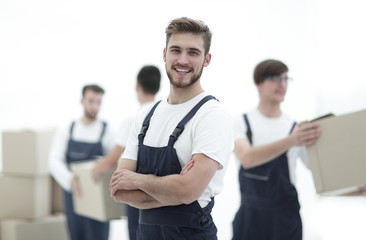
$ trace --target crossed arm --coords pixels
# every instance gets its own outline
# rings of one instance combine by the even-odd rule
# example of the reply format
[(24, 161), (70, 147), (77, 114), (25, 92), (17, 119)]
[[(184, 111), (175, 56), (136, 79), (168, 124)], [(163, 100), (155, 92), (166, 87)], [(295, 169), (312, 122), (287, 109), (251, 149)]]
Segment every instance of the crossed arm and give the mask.
[(161, 177), (153, 175), (140, 174), (136, 173), (136, 161), (125, 159), (122, 160), (120, 165), (111, 178), (110, 187), (111, 196), (117, 201), (121, 201), (138, 208), (144, 209), (153, 208), (171, 205), (188, 204), (198, 199), (201, 195), (211, 180), (219, 166), (219, 163), (203, 154), (195, 154), (184, 168), (180, 174), (174, 174)]
[(269, 144), (258, 146), (252, 147), (247, 139), (242, 138), (235, 141), (234, 151), (236, 155), (240, 160), (241, 164), (246, 168), (249, 168), (261, 165), (270, 161), (283, 153), (293, 146), (297, 146), (310, 145), (316, 142), (320, 135), (320, 130), (318, 124), (314, 123), (302, 122), (296, 125), (292, 133), (287, 137)]

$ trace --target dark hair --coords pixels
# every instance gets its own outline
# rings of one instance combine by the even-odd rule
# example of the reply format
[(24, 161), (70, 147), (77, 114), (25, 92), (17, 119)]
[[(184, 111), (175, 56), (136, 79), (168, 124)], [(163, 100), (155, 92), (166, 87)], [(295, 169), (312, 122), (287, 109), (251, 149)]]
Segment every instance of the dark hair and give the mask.
[(287, 66), (283, 63), (281, 61), (270, 59), (261, 62), (255, 67), (254, 74), (254, 81), (257, 85), (258, 84), (262, 83), (267, 77), (272, 76), (278, 76), (284, 73), (289, 71)]
[(137, 76), (137, 81), (140, 85), (141, 86), (144, 93), (149, 94), (154, 94), (154, 95), (159, 91), (160, 87), (161, 74), (158, 68), (154, 66), (150, 65), (142, 67)]
[(104, 94), (105, 90), (104, 92), (104, 89), (99, 86), (94, 84), (89, 84), (91, 85), (85, 85), (82, 90), (82, 97), (84, 97), (86, 91), (90, 90), (94, 92)]
[(199, 35), (202, 35), (204, 41), (204, 45), (205, 53), (206, 54), (209, 52), (211, 43), (212, 34), (210, 30), (206, 24), (202, 21), (198, 20), (194, 20), (186, 17), (181, 17), (183, 18), (178, 18), (171, 21), (167, 27), (166, 30), (166, 47), (172, 34), (177, 33), (191, 33)]

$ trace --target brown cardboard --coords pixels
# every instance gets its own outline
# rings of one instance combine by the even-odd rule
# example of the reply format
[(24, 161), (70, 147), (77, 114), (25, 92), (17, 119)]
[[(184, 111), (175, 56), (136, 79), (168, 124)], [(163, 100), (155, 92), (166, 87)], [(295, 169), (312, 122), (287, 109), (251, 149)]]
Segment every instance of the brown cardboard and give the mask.
[(59, 184), (51, 177), (51, 212), (52, 214), (61, 213), (63, 212), (63, 191)]
[(0, 239), (7, 240), (68, 240), (67, 235), (65, 219), (64, 215), (59, 215), (55, 216), (49, 216), (39, 219), (32, 220), (16, 219), (12, 219), (2, 220), (0, 228), (2, 229), (1, 235)]
[(3, 167), (2, 171), (5, 173), (18, 174), (33, 175), (48, 174), (48, 158), (53, 136), (53, 130), (23, 130), (19, 131), (2, 131), (2, 155)]
[(101, 221), (106, 221), (114, 219), (119, 219), (123, 216), (126, 215), (125, 210), (125, 205), (122, 203), (117, 203), (110, 197), (109, 186), (110, 181), (113, 171), (109, 171), (103, 174), (100, 179), (96, 184), (92, 178), (91, 171), (94, 165), (95, 165), (95, 161), (87, 161), (89, 162), (77, 163), (71, 164), (71, 168), (74, 173), (78, 175), (79, 181), (82, 190), (82, 196), (78, 197), (74, 193), (73, 195), (74, 211), (78, 214), (94, 219)]
[(366, 110), (356, 112), (339, 116), (332, 116), (315, 121), (318, 123), (322, 132), (320, 137), (316, 143), (307, 147), (307, 152), (317, 194), (332, 195), (337, 195), (349, 192), (355, 190), (360, 186), (366, 184)]
[(37, 218), (46, 216), (50, 214), (50, 176), (34, 176), (36, 177), (14, 175), (4, 174), (0, 174), (0, 191), (1, 195), (0, 214), (0, 219), (7, 218)]

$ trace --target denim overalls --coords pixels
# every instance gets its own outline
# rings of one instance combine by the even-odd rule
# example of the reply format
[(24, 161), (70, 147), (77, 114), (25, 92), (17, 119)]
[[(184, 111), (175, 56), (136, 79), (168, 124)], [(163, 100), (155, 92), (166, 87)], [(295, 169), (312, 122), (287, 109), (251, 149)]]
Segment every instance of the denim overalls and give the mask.
[[(262, 165), (248, 169), (240, 168), (239, 173), (239, 179), (241, 195), (241, 205), (237, 213), (233, 222), (233, 240), (302, 240), (302, 225), (299, 211), (300, 207), (296, 189), (290, 181), (287, 154), (287, 151), (271, 161)], [(244, 120), (247, 127), (247, 138), (252, 146), (252, 134), (249, 122), (246, 114), (244, 114)], [(290, 131), (291, 133), (296, 123), (295, 122)]]
[[(213, 197), (211, 201), (206, 207), (201, 208), (197, 201), (187, 205), (170, 206), (146, 210), (140, 209), (139, 224), (137, 232), (137, 239), (142, 240), (181, 240), (185, 239), (194, 240), (203, 239), (216, 240), (217, 230), (211, 216), (211, 211), (214, 205)], [(137, 166), (137, 172), (143, 174), (153, 174), (157, 176), (162, 176), (181, 173), (181, 166), (176, 151), (173, 146), (184, 129), (185, 124), (190, 120), (204, 103), (215, 98), (212, 96), (206, 96), (179, 122), (175, 130), (170, 136), (168, 145), (164, 147), (151, 147), (143, 144), (144, 138), (149, 126), (150, 120), (156, 108), (160, 102), (156, 103), (145, 119), (140, 133), (138, 137), (139, 140)]]
[[(67, 224), (69, 233), (71, 240), (108, 240), (109, 228), (109, 222), (102, 222), (78, 215), (74, 211), (72, 197), (72, 193), (63, 190), (64, 194), (64, 211), (66, 215), (67, 219)], [(103, 122), (103, 128), (98, 142), (94, 143), (89, 143), (76, 141), (72, 139), (73, 129), (76, 122), (73, 122), (70, 129), (70, 137), (67, 150), (66, 156), (67, 164), (75, 162), (81, 162), (86, 160), (90, 160), (98, 156), (103, 156), (102, 139), (106, 128), (106, 124), (107, 123)]]

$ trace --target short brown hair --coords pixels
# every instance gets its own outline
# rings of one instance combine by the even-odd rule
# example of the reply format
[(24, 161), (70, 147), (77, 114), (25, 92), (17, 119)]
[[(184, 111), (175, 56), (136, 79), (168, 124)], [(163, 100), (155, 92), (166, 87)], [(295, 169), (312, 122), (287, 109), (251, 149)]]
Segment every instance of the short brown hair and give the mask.
[(278, 76), (284, 73), (289, 71), (288, 67), (283, 63), (280, 61), (272, 59), (268, 59), (261, 62), (255, 67), (254, 74), (254, 81), (257, 85), (258, 84), (262, 83), (267, 77), (274, 76)]
[(94, 84), (89, 84), (91, 85), (85, 85), (82, 90), (82, 97), (84, 97), (86, 91), (89, 90), (93, 91), (94, 92), (104, 94), (104, 90), (103, 88), (99, 86)]
[(206, 24), (202, 21), (198, 20), (194, 20), (186, 17), (181, 17), (183, 18), (178, 18), (171, 21), (167, 27), (166, 30), (166, 45), (167, 47), (169, 41), (172, 34), (177, 33), (191, 33), (195, 34), (202, 35), (204, 42), (205, 55), (209, 52), (211, 43), (212, 33)]

